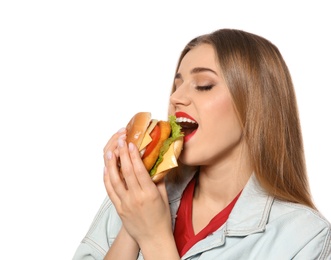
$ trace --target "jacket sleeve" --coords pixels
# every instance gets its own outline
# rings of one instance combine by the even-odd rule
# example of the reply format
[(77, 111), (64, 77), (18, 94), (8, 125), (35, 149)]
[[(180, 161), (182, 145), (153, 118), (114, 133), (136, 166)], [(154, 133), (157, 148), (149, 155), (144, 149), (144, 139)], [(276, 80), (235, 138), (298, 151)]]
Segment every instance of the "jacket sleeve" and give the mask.
[(118, 233), (121, 226), (121, 221), (113, 205), (107, 196), (95, 217), (86, 235), (81, 242), (76, 251), (74, 255), (73, 260), (102, 260), (107, 252), (110, 246)]
[(320, 231), (317, 235), (313, 237), (305, 247), (296, 255), (294, 259), (312, 259), (327, 260), (331, 260), (331, 228), (329, 224), (328, 226)]

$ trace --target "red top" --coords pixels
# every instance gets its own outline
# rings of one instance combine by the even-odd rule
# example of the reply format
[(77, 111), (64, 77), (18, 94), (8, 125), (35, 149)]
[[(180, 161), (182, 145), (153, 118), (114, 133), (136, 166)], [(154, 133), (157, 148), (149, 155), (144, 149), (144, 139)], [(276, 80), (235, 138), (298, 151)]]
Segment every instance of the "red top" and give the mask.
[(177, 214), (177, 218), (175, 226), (174, 235), (178, 251), (181, 257), (195, 244), (209, 235), (215, 231), (225, 223), (237, 200), (241, 192), (236, 196), (230, 204), (216, 215), (208, 224), (205, 228), (204, 228), (197, 234), (194, 233), (192, 222), (192, 211), (193, 197), (196, 180), (194, 177), (187, 186), (183, 194), (179, 208)]

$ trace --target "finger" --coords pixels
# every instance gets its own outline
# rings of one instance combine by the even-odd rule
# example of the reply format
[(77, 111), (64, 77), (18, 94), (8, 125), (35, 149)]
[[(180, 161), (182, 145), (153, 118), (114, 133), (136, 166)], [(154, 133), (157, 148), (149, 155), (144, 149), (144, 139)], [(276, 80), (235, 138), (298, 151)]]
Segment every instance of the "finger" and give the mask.
[[(107, 152), (111, 151), (112, 153), (117, 149), (118, 143), (118, 138), (126, 139), (126, 130), (125, 128), (121, 128), (118, 132), (113, 135), (107, 143), (103, 150), (104, 154), (104, 163), (106, 166), (107, 158), (106, 160), (107, 154)], [(119, 155), (117, 154), (116, 154), (117, 156)]]
[(139, 188), (139, 185), (135, 174), (134, 167), (129, 154), (128, 147), (126, 143), (123, 139), (118, 139), (118, 144), (119, 154), (121, 166), (121, 170), (127, 186), (129, 190), (133, 191)]
[(146, 185), (150, 185), (153, 184), (153, 183), (149, 174), (142, 160), (138, 149), (137, 146), (132, 143), (129, 143), (129, 150), (130, 156), (135, 174), (139, 184), (142, 187)]
[[(120, 158), (119, 157), (119, 151), (117, 147), (114, 151), (110, 151), (110, 150), (105, 153), (107, 154), (104, 154), (104, 163), (105, 167), (108, 167), (108, 164), (109, 160), (108, 160), (110, 155), (112, 156), (113, 154), (116, 158)], [(121, 164), (120, 166), (120, 160), (118, 159), (117, 161), (117, 165), (120, 169)]]
[(125, 197), (126, 191), (125, 183), (121, 177), (121, 173), (117, 165), (118, 160), (115, 155), (110, 152), (108, 153), (107, 164), (107, 172), (106, 176), (108, 176), (109, 180), (109, 184), (112, 185), (112, 188), (120, 200), (124, 195)]
[(104, 164), (107, 165), (107, 160), (108, 154), (109, 152), (114, 153), (117, 157), (117, 158), (119, 157), (118, 144), (118, 139), (122, 139), (124, 140), (126, 139), (126, 135), (125, 134), (118, 136), (119, 137), (115, 140), (112, 140), (112, 143), (108, 146), (108, 150), (104, 150), (104, 156), (103, 154), (104, 160)]
[(108, 195), (110, 199), (115, 206), (117, 208), (120, 204), (120, 200), (113, 188), (113, 187), (110, 181), (109, 174), (109, 173), (106, 167), (104, 167), (104, 174), (103, 178), (105, 187)]
[(126, 134), (126, 128), (120, 128), (109, 140), (107, 143), (104, 148), (104, 152), (110, 149), (109, 148), (114, 142), (116, 145), (117, 140), (120, 135)]

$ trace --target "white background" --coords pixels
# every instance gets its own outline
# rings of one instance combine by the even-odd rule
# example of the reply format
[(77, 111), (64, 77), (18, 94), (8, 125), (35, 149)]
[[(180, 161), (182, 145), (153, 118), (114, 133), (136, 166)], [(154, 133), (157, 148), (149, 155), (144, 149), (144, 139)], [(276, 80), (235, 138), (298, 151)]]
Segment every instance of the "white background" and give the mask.
[(296, 89), (302, 123), (308, 170), (313, 196), (321, 212), (330, 220), (331, 208), (328, 201), (331, 195), (329, 180), (330, 173), (330, 118), (331, 106), (330, 97), (331, 51), (330, 32), (331, 16), (326, 1), (162, 1), (74, 1), (70, 0), (46, 1), (7, 1), (0, 3), (0, 183), (0, 227), (1, 253), (12, 259), (71, 259), (106, 194), (102, 181), (103, 167), (102, 150), (109, 137), (127, 122), (136, 111), (151, 111), (155, 118), (166, 118), (168, 97), (177, 59), (182, 48), (192, 37), (221, 28), (238, 28), (258, 34), (270, 40), (279, 47), (291, 71)]

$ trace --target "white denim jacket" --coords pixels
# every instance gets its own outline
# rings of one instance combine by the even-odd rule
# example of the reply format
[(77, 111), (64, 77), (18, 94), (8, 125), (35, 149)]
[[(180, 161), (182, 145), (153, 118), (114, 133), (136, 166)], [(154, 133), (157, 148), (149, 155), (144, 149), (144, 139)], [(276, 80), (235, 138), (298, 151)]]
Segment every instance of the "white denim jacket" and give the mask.
[[(278, 200), (266, 194), (257, 181), (253, 174), (242, 192), (226, 223), (216, 231), (193, 246), (181, 259), (191, 260), (236, 259), (273, 260), (301, 259), (305, 260), (318, 259), (331, 259), (331, 227), (329, 222), (317, 212), (305, 206)], [(121, 226), (121, 221), (111, 201), (106, 198), (96, 216), (88, 232), (76, 251), (73, 260), (86, 260), (103, 259), (109, 248), (112, 244)], [(191, 178), (192, 174), (182, 183), (167, 186), (171, 211), (174, 226), (177, 211), (183, 191)], [(144, 259), (140, 253), (137, 259)]]

